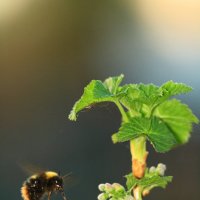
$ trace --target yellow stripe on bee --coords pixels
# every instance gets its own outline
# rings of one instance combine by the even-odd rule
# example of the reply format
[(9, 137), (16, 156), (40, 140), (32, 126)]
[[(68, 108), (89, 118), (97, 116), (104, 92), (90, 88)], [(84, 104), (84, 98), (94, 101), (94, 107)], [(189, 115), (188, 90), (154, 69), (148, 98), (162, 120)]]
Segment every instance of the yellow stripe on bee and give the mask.
[(27, 188), (28, 187), (24, 186), (21, 188), (21, 194), (23, 199), (26, 200), (30, 200)]
[(58, 174), (58, 173), (52, 171), (48, 171), (46, 172), (45, 173), (45, 174), (47, 178), (51, 178), (59, 175)]
[(36, 173), (35, 175), (33, 175), (29, 178), (33, 179), (36, 179), (38, 176)]

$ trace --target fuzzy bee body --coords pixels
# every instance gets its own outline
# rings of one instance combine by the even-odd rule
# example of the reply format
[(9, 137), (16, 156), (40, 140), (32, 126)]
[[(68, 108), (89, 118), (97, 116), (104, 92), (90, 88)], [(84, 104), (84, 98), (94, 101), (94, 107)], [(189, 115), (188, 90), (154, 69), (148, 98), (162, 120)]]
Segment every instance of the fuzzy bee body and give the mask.
[(50, 199), (52, 192), (57, 192), (55, 191), (61, 192), (62, 195), (64, 200), (67, 200), (64, 193), (63, 186), (63, 179), (58, 173), (51, 171), (47, 171), (39, 174), (34, 175), (30, 177), (24, 182), (22, 187), (21, 190), (22, 198), (25, 200), (40, 200), (46, 193), (48, 196), (48, 200), (50, 200)]

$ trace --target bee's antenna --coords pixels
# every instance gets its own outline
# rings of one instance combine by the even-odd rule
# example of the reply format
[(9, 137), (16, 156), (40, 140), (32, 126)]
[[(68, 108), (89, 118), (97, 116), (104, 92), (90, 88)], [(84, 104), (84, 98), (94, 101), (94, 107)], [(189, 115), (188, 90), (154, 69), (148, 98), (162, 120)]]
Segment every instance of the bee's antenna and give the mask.
[[(68, 173), (61, 177), (63, 178), (63, 179), (71, 175), (73, 173), (71, 172)], [(60, 175), (60, 174), (59, 173), (59, 175)]]
[(59, 177), (61, 174), (61, 172), (59, 170), (58, 173)]

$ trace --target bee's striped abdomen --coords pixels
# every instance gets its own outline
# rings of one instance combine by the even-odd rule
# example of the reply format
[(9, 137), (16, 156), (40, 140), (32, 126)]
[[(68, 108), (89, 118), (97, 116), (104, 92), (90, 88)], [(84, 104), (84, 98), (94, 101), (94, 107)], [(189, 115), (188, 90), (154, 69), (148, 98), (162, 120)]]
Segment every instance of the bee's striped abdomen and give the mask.
[(24, 200), (40, 200), (40, 199), (43, 195), (45, 191), (43, 180), (36, 178), (31, 178), (27, 180), (23, 185), (21, 189), (21, 193)]
[(23, 199), (26, 200), (30, 200), (28, 189), (26, 185), (24, 184), (21, 189), (21, 194)]

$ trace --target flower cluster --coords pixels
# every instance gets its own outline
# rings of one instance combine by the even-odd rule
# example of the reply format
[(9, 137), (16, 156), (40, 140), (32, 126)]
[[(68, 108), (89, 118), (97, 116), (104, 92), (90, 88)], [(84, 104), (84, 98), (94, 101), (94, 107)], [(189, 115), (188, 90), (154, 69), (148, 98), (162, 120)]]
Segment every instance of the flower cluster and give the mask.
[(157, 166), (157, 167), (152, 166), (151, 168), (150, 166), (149, 173), (156, 173), (161, 176), (164, 176), (166, 169), (166, 165), (161, 163), (160, 162)]
[(111, 183), (107, 183), (103, 184), (100, 184), (98, 187), (101, 192), (102, 193), (98, 195), (98, 200), (134, 200), (133, 196), (132, 196), (126, 192), (125, 188), (121, 185), (117, 183), (109, 184)]

